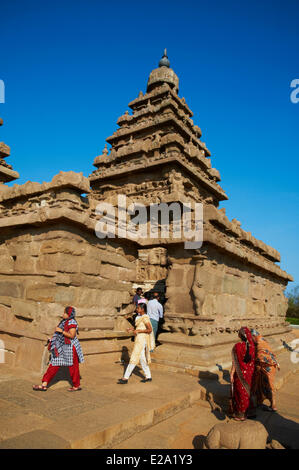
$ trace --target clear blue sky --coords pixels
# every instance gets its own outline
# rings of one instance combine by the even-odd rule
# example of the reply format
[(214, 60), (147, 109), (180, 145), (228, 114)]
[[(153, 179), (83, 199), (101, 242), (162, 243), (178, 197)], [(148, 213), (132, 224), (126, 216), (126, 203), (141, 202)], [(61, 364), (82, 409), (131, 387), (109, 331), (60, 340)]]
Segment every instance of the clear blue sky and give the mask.
[(0, 116), (5, 120), (0, 132), (0, 140), (11, 146), (11, 156), (8, 160), (20, 174), (19, 185), (27, 181), (48, 181), (61, 170), (82, 171), (86, 177), (93, 171), (92, 160), (101, 153), (107, 137), (117, 129), (116, 120), (127, 108), (127, 103), (136, 97), (141, 89), (144, 93), (149, 72), (156, 66), (166, 46), (171, 65), (180, 78), (180, 95), (184, 97), (194, 113), (194, 122), (202, 128), (204, 141), (212, 153), (212, 166), (221, 171), (221, 184), (229, 196), (229, 201), (222, 203), (229, 218), (239, 218), (243, 228), (281, 252), (281, 267), (294, 276), (295, 281), (290, 287), (299, 283), (299, 259), (297, 245), (298, 233), (299, 105), (290, 101), (291, 81), (299, 77), (299, 0), (209, 0), (184, 1), (172, 0), (144, 2), (140, 1), (63, 0), (59, 1), (7, 0), (0, 3), (1, 26), (0, 35), (0, 77), (6, 84), (6, 102), (0, 105)]

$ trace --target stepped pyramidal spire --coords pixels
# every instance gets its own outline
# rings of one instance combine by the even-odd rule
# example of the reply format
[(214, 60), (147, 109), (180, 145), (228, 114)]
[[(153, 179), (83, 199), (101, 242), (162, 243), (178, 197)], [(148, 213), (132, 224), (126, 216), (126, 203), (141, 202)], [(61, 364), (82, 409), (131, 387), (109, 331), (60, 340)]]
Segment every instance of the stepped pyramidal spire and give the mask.
[[(145, 94), (140, 92), (137, 98), (129, 103), (132, 113), (126, 111), (117, 121), (119, 128), (106, 140), (111, 146), (110, 153), (104, 152), (94, 160), (94, 165), (97, 169), (89, 177), (92, 186), (100, 198), (110, 197), (119, 188), (120, 192), (130, 195), (144, 203), (151, 201), (162, 202), (189, 200), (199, 202), (210, 200), (217, 208), (220, 201), (228, 199), (224, 191), (218, 183), (220, 179), (219, 171), (211, 167), (210, 153), (205, 144), (201, 139), (201, 130), (192, 120), (193, 113), (187, 105), (185, 99), (178, 96), (179, 78), (170, 66), (166, 48), (158, 66), (150, 73)], [(153, 180), (151, 184), (145, 183), (150, 175)], [(140, 187), (138, 182), (141, 177), (142, 183)]]

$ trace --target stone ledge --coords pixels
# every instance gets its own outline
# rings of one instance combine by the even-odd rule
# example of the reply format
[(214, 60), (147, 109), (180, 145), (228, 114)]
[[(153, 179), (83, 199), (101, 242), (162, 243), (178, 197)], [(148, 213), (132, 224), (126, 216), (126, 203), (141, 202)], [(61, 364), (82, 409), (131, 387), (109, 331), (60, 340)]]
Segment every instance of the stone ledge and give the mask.
[(45, 341), (47, 340), (47, 336), (36, 331), (34, 331), (30, 328), (27, 328), (14, 325), (7, 322), (0, 321), (0, 334), (4, 333), (19, 337), (24, 337), (41, 341)]
[(280, 262), (280, 256), (279, 252), (272, 247), (257, 239), (253, 237), (251, 233), (247, 232), (240, 228), (241, 223), (235, 220), (233, 222), (229, 220), (225, 213), (224, 209), (219, 210), (214, 206), (210, 204), (204, 206), (204, 216), (205, 220), (212, 222), (216, 222), (220, 224), (226, 231), (230, 231), (238, 238), (243, 241), (247, 241), (251, 243), (254, 247), (258, 249), (262, 255), (267, 255), (271, 257), (272, 261), (276, 261)]
[(0, 142), (0, 158), (5, 158), (9, 156), (10, 154), (10, 147), (3, 142)]
[[(19, 178), (19, 174), (18, 172), (6, 167), (7, 166), (1, 165), (0, 166), (0, 172), (2, 176), (5, 180), (5, 182), (9, 182)], [(1, 184), (1, 189), (4, 190), (0, 192), (0, 199), (2, 195), (2, 194), (5, 190)], [(6, 186), (5, 188), (7, 188)]]
[(101, 340), (102, 339), (107, 339), (120, 338), (128, 338), (134, 336), (132, 335), (134, 334), (121, 331), (107, 331), (102, 330), (94, 331), (84, 331), (80, 330), (79, 335), (79, 340), (97, 339)]
[[(172, 162), (178, 163), (180, 165), (199, 180), (201, 183), (206, 185), (208, 189), (209, 189), (219, 197), (219, 200), (227, 200), (228, 197), (222, 188), (218, 184), (211, 181), (202, 177), (202, 175), (195, 170), (197, 169), (191, 167), (180, 158), (176, 156), (169, 156), (165, 157), (159, 157), (158, 159), (154, 158), (145, 162), (141, 159), (139, 164), (130, 165), (126, 168), (120, 168), (116, 167), (111, 169), (105, 173), (100, 171), (97, 175), (98, 169), (89, 176), (89, 180), (92, 182), (99, 180), (105, 180), (117, 175), (127, 174), (128, 171), (133, 172), (144, 171), (145, 168), (149, 168), (166, 164)], [(142, 152), (145, 154), (147, 152)]]
[(83, 193), (88, 193), (90, 189), (88, 178), (84, 177), (82, 173), (77, 173), (72, 171), (66, 172), (61, 172), (54, 176), (51, 182), (47, 183), (46, 182), (42, 183), (33, 182), (29, 181), (22, 185), (18, 185), (16, 184), (12, 187), (6, 187), (5, 191), (0, 193), (0, 202), (21, 197), (27, 197), (36, 194), (41, 193), (57, 188), (70, 187), (79, 190)]
[[(46, 341), (48, 336), (45, 334), (40, 333), (32, 328), (28, 328), (22, 327), (8, 323), (9, 322), (0, 321), (0, 336), (2, 332), (3, 333), (19, 337), (24, 337), (41, 341)], [(97, 339), (101, 340), (122, 338), (124, 339), (129, 338), (133, 336), (133, 334), (122, 331), (105, 330), (89, 331), (85, 331), (79, 330), (79, 340), (93, 340)]]

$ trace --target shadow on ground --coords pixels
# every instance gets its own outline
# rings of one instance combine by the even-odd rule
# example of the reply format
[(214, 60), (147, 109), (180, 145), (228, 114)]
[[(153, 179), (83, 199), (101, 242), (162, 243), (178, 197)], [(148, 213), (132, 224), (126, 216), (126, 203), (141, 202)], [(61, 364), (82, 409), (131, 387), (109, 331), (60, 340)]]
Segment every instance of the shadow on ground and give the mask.
[(299, 449), (299, 423), (296, 422), (288, 418), (286, 418), (277, 412), (269, 412), (258, 408), (256, 417), (252, 420), (261, 422), (265, 427), (268, 433), (269, 437), (269, 441), (274, 440), (278, 441), (281, 444), (288, 449)]
[[(127, 346), (123, 346), (121, 354), (121, 358), (120, 361), (122, 363), (123, 369), (123, 376), (125, 373), (125, 371), (129, 363), (130, 359), (130, 358)], [(137, 364), (134, 369), (132, 374), (137, 376), (143, 379), (145, 378), (144, 373), (143, 375), (142, 370)]]
[(195, 436), (192, 443), (195, 450), (196, 449), (205, 449), (205, 436), (203, 435), (199, 435)]
[(221, 383), (219, 379), (219, 375), (210, 373), (208, 378), (199, 376), (199, 384), (206, 389), (206, 393), (205, 398), (210, 405), (211, 411), (218, 420), (221, 421), (225, 420), (228, 416), (229, 403), (230, 391), (230, 380), (229, 371), (222, 369), (220, 369), (222, 373), (222, 380), (227, 383)]
[(69, 369), (67, 366), (61, 366), (55, 376), (48, 385), (48, 388), (50, 388), (54, 385), (61, 381), (67, 381), (70, 385), (71, 388), (73, 385), (70, 374)]

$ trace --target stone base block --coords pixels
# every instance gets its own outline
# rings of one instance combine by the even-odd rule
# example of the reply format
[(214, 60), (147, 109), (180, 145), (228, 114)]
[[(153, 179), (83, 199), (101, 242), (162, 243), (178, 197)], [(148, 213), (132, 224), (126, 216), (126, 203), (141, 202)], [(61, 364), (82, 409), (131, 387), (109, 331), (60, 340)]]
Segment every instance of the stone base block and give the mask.
[[(209, 342), (205, 345), (201, 342), (201, 338), (196, 336), (194, 337), (177, 333), (173, 334), (162, 333), (158, 338), (162, 345), (157, 348), (153, 355), (153, 362), (162, 366), (167, 366), (173, 370), (190, 373), (193, 375), (203, 376), (218, 377), (217, 372), (231, 367), (231, 352), (234, 345), (238, 340), (237, 336), (233, 335), (224, 335), (221, 343), (217, 337), (212, 335)], [(291, 341), (295, 338), (294, 333), (287, 331), (265, 337), (276, 354), (286, 351), (290, 346)]]
[(45, 346), (44, 345), (45, 343), (41, 341), (28, 338), (24, 337), (19, 339), (19, 343), (16, 351), (16, 355), (15, 366), (24, 368), (33, 371), (40, 371), (42, 366), (42, 362), (43, 354)]
[(79, 323), (80, 330), (96, 330), (101, 329), (99, 330), (113, 329), (114, 325), (114, 319), (112, 318), (105, 318), (88, 316), (86, 317), (80, 318)]
[[(92, 354), (90, 355), (86, 355), (85, 358), (85, 365), (90, 366), (96, 366), (99, 365), (100, 367), (103, 361), (103, 354)], [(110, 359), (111, 363), (114, 363), (120, 360), (120, 356), (119, 352), (110, 352), (104, 355), (110, 356), (109, 357), (109, 361)]]

